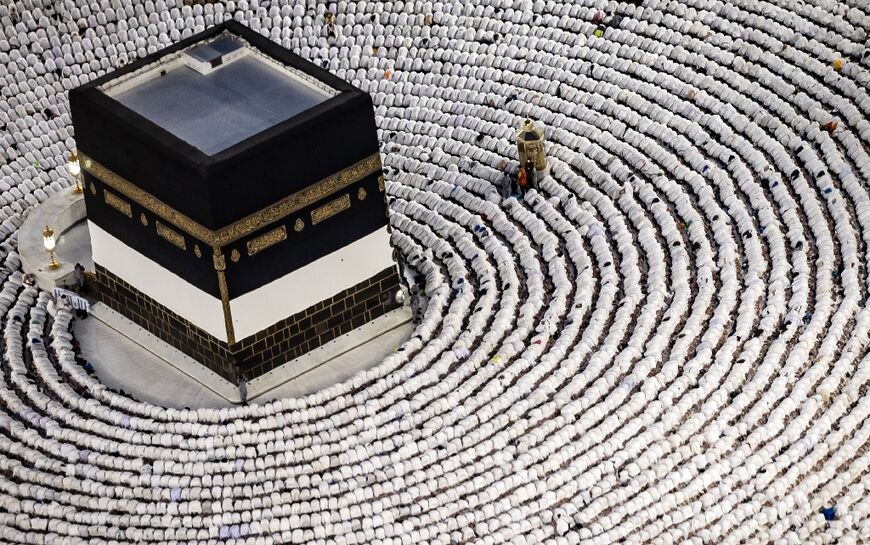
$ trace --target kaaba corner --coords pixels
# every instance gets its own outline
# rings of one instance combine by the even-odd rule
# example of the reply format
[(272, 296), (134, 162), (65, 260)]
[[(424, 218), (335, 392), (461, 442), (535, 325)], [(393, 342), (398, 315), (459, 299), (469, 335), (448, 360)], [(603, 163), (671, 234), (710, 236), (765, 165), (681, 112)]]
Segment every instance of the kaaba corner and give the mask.
[(101, 301), (229, 380), (256, 377), (378, 317), (398, 306), (395, 297), (399, 282), (391, 248), (378, 138), (371, 98), (366, 93), (234, 21), (228, 21), (70, 91), (70, 102), (80, 164), (83, 168), (88, 224)]

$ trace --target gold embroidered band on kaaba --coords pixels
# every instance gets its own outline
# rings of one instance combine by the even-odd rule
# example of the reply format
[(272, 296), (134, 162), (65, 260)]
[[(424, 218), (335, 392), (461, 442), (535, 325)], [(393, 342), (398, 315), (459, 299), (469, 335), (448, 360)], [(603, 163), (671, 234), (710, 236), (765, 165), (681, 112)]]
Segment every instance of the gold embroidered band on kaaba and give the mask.
[(129, 199), (190, 235), (208, 244), (213, 248), (219, 248), (251, 234), (259, 229), (284, 218), (341, 190), (371, 174), (381, 170), (380, 154), (376, 152), (360, 161), (305, 188), (265, 208), (227, 226), (216, 230), (208, 229), (79, 151), (80, 163), (86, 171)]

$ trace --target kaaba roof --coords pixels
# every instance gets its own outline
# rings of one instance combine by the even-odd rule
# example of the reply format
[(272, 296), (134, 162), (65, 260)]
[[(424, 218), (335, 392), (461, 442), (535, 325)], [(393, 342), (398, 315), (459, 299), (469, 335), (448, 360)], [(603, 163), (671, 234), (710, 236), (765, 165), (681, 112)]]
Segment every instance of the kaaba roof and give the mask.
[(338, 93), (326, 85), (274, 61), (237, 37), (225, 32), (212, 40), (189, 47), (135, 72), (130, 76), (111, 81), (101, 87), (102, 91), (129, 108), (205, 153), (212, 155), (321, 103)]
[(127, 126), (115, 150), (103, 149), (104, 154), (119, 153), (122, 161), (133, 145), (150, 148), (177, 163), (188, 163), (203, 177), (209, 169), (225, 169), (261, 155), (264, 149), (283, 144), (316, 130), (319, 125), (329, 120), (337, 126), (344, 124), (348, 110), (372, 104), (368, 94), (258, 33), (233, 20), (229, 20), (101, 76), (70, 91), (70, 104), (79, 115), (73, 114), (77, 140), (101, 133), (107, 125), (123, 124)]
[(333, 175), (337, 171), (378, 157), (379, 146), (371, 97), (367, 93), (232, 19), (192, 36), (69, 91), (69, 97), (78, 151), (126, 180), (143, 191), (209, 229), (220, 229)]

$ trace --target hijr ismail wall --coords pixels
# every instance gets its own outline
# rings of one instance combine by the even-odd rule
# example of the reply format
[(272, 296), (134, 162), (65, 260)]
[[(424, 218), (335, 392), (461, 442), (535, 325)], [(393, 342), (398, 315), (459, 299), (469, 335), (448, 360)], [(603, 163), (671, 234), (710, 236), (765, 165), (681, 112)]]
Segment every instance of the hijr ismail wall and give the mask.
[[(395, 308), (398, 279), (392, 257), (380, 157), (371, 99), (367, 94), (234, 22), (227, 22), (70, 92), (72, 115), (83, 173), (90, 234), (102, 301), (231, 381), (243, 371), (251, 379)], [(229, 32), (252, 50), (331, 91), (324, 101), (218, 152), (208, 154), (131, 109), (104, 91), (117, 78), (133, 78), (161, 63), (175, 62), (186, 49)]]

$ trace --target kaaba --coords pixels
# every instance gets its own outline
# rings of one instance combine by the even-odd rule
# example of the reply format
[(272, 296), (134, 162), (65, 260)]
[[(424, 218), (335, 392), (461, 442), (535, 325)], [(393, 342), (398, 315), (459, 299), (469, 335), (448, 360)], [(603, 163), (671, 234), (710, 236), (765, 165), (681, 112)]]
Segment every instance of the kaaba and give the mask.
[(100, 301), (229, 380), (256, 377), (372, 320), (397, 307), (398, 276), (391, 250), (379, 144), (370, 95), (236, 22), (230, 20), (70, 91), (71, 113), (84, 181), (88, 223)]

